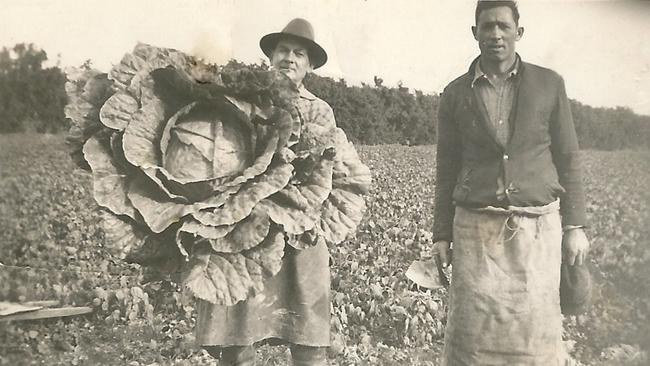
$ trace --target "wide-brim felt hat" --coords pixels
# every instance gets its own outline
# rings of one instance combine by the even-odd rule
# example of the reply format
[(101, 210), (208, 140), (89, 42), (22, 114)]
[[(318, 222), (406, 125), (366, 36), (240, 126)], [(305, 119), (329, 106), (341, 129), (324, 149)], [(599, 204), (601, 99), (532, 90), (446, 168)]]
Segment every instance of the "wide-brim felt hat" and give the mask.
[(270, 33), (264, 36), (260, 39), (260, 46), (265, 55), (270, 58), (279, 40), (284, 37), (288, 37), (297, 39), (307, 44), (311, 65), (312, 63), (314, 70), (324, 65), (327, 61), (328, 57), (326, 52), (315, 40), (315, 35), (312, 25), (307, 20), (300, 18), (295, 18), (288, 23), (281, 32)]

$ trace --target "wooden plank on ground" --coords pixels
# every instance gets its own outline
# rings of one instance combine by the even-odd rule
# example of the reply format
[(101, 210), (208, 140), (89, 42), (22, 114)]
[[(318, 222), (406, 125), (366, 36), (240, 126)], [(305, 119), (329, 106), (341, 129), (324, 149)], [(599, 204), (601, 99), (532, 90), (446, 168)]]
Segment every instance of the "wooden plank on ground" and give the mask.
[(24, 313), (20, 313), (6, 316), (0, 317), (0, 321), (27, 320), (32, 320), (50, 318), (72, 316), (85, 314), (90, 313), (94, 310), (90, 307), (66, 307), (62, 308), (58, 308), (42, 309)]
[(60, 302), (56, 300), (43, 300), (41, 301), (30, 301), (22, 303), (23, 305), (28, 306), (38, 306), (42, 307), (47, 308), (59, 305)]
[(32, 304), (23, 304), (11, 302), (0, 301), (0, 316), (7, 316), (18, 313), (27, 312), (38, 310), (42, 308), (43, 306)]

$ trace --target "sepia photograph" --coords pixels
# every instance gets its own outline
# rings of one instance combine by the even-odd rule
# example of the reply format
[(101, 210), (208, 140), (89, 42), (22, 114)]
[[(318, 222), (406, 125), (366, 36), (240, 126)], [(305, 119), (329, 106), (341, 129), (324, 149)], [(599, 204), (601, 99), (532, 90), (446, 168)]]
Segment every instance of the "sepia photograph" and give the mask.
[(650, 364), (650, 36), (650, 1), (634, 0), (164, 0), (4, 0), (0, 36), (0, 365), (254, 366), (393, 365), (454, 366), (644, 366)]

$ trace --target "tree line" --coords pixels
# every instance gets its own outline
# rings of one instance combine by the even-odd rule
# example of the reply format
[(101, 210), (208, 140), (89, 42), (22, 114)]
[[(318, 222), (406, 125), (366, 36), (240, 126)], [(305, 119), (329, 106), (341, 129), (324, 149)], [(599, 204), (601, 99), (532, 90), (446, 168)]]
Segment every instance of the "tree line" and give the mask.
[[(388, 144), (420, 145), (434, 143), (436, 138), (437, 112), (440, 96), (410, 89), (400, 83), (395, 87), (384, 86), (382, 78), (375, 76), (373, 84), (349, 85), (344, 80), (310, 74), (304, 81), (307, 88), (332, 106), (338, 124), (353, 142), (367, 145)], [(18, 44), (10, 49), (3, 47), (0, 53), (0, 133), (28, 132), (51, 133), (63, 132), (70, 126), (62, 110), (67, 102), (65, 90), (65, 73), (57, 66), (43, 68), (47, 58), (46, 52), (31, 44)], [(650, 148), (650, 116), (640, 115), (625, 107), (607, 108), (595, 108), (571, 99), (572, 110), (581, 148), (609, 150), (632, 148)], [(234, 68), (245, 66), (265, 69), (268, 65), (245, 64), (232, 59), (225, 68)]]
[(11, 49), (3, 47), (0, 53), (0, 132), (28, 132), (55, 133), (66, 129), (68, 125), (65, 119), (63, 109), (67, 100), (64, 86), (66, 77), (59, 67), (43, 68), (43, 63), (48, 59), (45, 51), (37, 48), (32, 44), (18, 44)]
[[(436, 138), (437, 112), (440, 98), (439, 94), (425, 94), (417, 89), (413, 91), (401, 85), (389, 88), (382, 85), (382, 80), (375, 76), (375, 85), (348, 86), (344, 80), (318, 76), (311, 74), (303, 81), (309, 90), (329, 103), (333, 108), (337, 124), (344, 129), (351, 140), (358, 143), (371, 145), (392, 143), (418, 145), (434, 143)], [(650, 116), (637, 114), (627, 107), (606, 108), (589, 106), (572, 99), (570, 105), (581, 149), (608, 150), (650, 148)]]

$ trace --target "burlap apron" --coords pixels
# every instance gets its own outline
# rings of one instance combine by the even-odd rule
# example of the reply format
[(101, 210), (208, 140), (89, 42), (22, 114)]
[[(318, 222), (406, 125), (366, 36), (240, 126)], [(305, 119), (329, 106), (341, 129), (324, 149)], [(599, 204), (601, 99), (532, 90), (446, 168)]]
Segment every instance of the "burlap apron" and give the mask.
[(504, 365), (549, 366), (564, 365), (566, 354), (561, 342), (562, 326), (559, 297), (562, 228), (559, 212), (558, 201), (542, 207), (499, 209), (501, 208), (471, 209), (457, 207), (454, 219), (454, 232), (452, 281), (449, 291), (449, 310), (443, 355), (443, 365), (452, 366)]
[(259, 295), (230, 307), (214, 305), (205, 301), (197, 301), (197, 317), (196, 334), (199, 345), (212, 346), (249, 345), (259, 341), (270, 339), (310, 346), (329, 346), (330, 338), (330, 284), (329, 253), (326, 245), (322, 243), (312, 248), (305, 249), (300, 251), (287, 247), (280, 272), (266, 283), (265, 290)]

